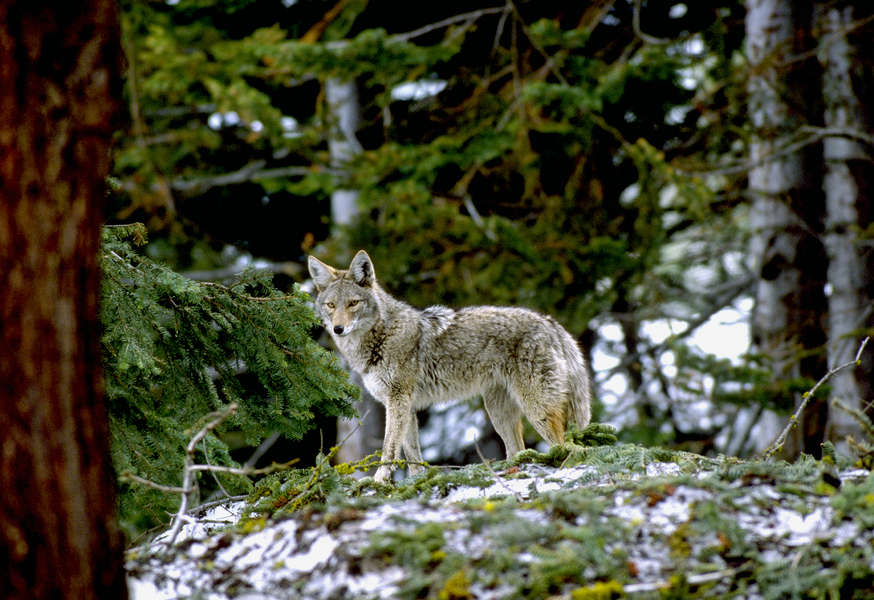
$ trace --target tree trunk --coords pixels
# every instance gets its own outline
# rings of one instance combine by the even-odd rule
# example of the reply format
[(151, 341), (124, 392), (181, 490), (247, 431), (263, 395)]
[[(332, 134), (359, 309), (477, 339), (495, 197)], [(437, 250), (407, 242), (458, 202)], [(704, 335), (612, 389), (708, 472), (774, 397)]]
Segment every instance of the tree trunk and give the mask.
[[(857, 141), (841, 136), (832, 136), (824, 139), (826, 218), (825, 243), (829, 259), (828, 280), (830, 285), (828, 359), (833, 366), (852, 360), (866, 328), (874, 326), (871, 308), (874, 303), (874, 273), (870, 250), (860, 238), (860, 229), (871, 223), (872, 213), (871, 183), (874, 179), (874, 164), (868, 151)], [(860, 49), (851, 45), (847, 35), (854, 23), (853, 5), (829, 3), (819, 16), (821, 36), (819, 58), (823, 68), (824, 120), (825, 127), (835, 130), (870, 132), (873, 124), (868, 107), (871, 99), (862, 99), (858, 90), (872, 86), (870, 70), (866, 73), (859, 55)], [(863, 410), (871, 400), (874, 383), (874, 355), (870, 351), (861, 357), (862, 363), (859, 367), (838, 372), (830, 381), (831, 401), (837, 400), (855, 410)], [(829, 436), (843, 453), (850, 449), (843, 440), (849, 435), (859, 438), (862, 433), (860, 425), (847, 413), (831, 404), (829, 421)], [(855, 34), (856, 43), (863, 44), (863, 57), (874, 48), (870, 42), (870, 27)]]
[[(328, 143), (332, 167), (341, 170), (345, 168), (348, 162), (361, 153), (362, 147), (355, 136), (360, 122), (360, 108), (355, 81), (344, 81), (332, 78), (325, 81), (325, 91), (331, 127)], [(334, 225), (349, 225), (358, 214), (358, 190), (338, 189), (332, 193), (331, 200), (332, 221)]]
[[(749, 150), (754, 165), (749, 174), (749, 188), (752, 204), (750, 219), (753, 232), (751, 256), (759, 276), (753, 320), (753, 341), (759, 351), (771, 358), (776, 381), (807, 377), (816, 380), (824, 373), (825, 363), (814, 351), (826, 341), (821, 319), (825, 313), (824, 287), (826, 272), (825, 252), (818, 237), (822, 215), (819, 147), (813, 144), (797, 151), (785, 152), (786, 140), (806, 123), (818, 96), (818, 69), (814, 60), (786, 60), (809, 49), (812, 12), (810, 3), (785, 0), (747, 0), (747, 50), (752, 69), (748, 85), (750, 118), (755, 131)], [(784, 452), (791, 457), (802, 451), (818, 455), (825, 430), (826, 403), (814, 401), (803, 414), (801, 426), (794, 440), (788, 441)]]
[(104, 180), (110, 168), (109, 147), (121, 98), (119, 27), (116, 2), (109, 0), (51, 4), (19, 0), (0, 3), (0, 222), (0, 459), (0, 598), (124, 598), (127, 594), (123, 568), (123, 540), (115, 521), (114, 477), (109, 456), (108, 422), (101, 385), (98, 308), (99, 275), (98, 250)]
[[(329, 139), (329, 150), (332, 167), (342, 171), (353, 158), (361, 153), (362, 147), (355, 136), (361, 119), (359, 101), (355, 82), (330, 78), (325, 83), (325, 92), (331, 124), (331, 133)], [(359, 375), (352, 373), (352, 381), (361, 388), (361, 399), (354, 404), (361, 419), (338, 418), (337, 429), (337, 443), (341, 444), (336, 456), (337, 462), (355, 462), (381, 448), (384, 429), (384, 410), (363, 386)], [(331, 216), (333, 227), (349, 226), (359, 214), (359, 191), (341, 188), (333, 191), (331, 197)]]

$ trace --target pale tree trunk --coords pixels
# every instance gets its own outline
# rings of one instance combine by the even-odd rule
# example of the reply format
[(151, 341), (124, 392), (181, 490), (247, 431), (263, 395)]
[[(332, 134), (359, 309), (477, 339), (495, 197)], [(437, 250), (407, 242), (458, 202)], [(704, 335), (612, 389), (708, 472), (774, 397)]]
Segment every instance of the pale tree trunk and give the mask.
[[(342, 171), (347, 164), (361, 152), (361, 147), (356, 137), (356, 132), (360, 122), (360, 108), (355, 82), (330, 78), (324, 84), (329, 116), (331, 123), (328, 145), (332, 168)], [(334, 225), (349, 225), (358, 214), (358, 190), (338, 189), (331, 194), (331, 216)]]
[[(325, 91), (331, 127), (328, 144), (332, 167), (341, 172), (362, 150), (356, 136), (361, 118), (356, 85), (354, 81), (346, 81), (330, 78), (325, 83)], [(352, 374), (352, 381), (361, 388), (361, 399), (354, 405), (360, 419), (338, 418), (337, 427), (337, 442), (341, 444), (336, 455), (336, 460), (340, 462), (354, 462), (381, 448), (384, 423), (384, 410), (363, 386), (363, 382), (357, 374)], [(335, 228), (350, 225), (359, 214), (358, 204), (359, 194), (357, 190), (347, 189), (336, 189), (331, 196), (331, 211), (332, 223)]]
[(109, 147), (121, 104), (121, 53), (116, 1), (106, 0), (54, 4), (25, 0), (0, 2), (0, 332), (0, 599), (70, 598), (81, 599), (125, 598), (127, 594), (123, 566), (123, 540), (115, 520), (115, 481), (109, 455), (109, 435), (100, 364), (99, 281), (98, 251), (105, 182), (110, 166)]
[[(788, 0), (747, 0), (746, 34), (751, 73), (748, 84), (749, 114), (754, 130), (754, 137), (750, 145), (750, 157), (754, 166), (749, 173), (749, 192), (752, 202), (750, 220), (752, 229), (751, 256), (754, 268), (759, 275), (753, 319), (753, 340), (758, 351), (770, 357), (775, 380), (784, 381), (802, 376), (819, 378), (825, 362), (806, 352), (820, 346), (825, 340), (821, 319), (825, 313), (824, 282), (826, 269), (824, 251), (817, 235), (821, 213), (821, 194), (817, 168), (810, 168), (819, 162), (815, 146), (785, 153), (786, 140), (806, 121), (811, 97), (806, 91), (817, 82), (817, 71), (811, 72), (811, 61), (786, 61), (789, 57), (804, 50), (811, 17), (808, 3)], [(825, 427), (825, 403), (814, 403), (805, 412), (795, 437), (787, 442), (784, 453), (790, 457), (801, 451), (817, 454)], [(777, 421), (772, 414), (764, 420), (760, 438), (766, 445), (776, 432)]]
[[(871, 222), (872, 212), (871, 186), (874, 181), (874, 166), (870, 152), (858, 142), (844, 135), (835, 135), (824, 139), (826, 218), (825, 242), (829, 259), (828, 280), (830, 285), (828, 359), (833, 366), (852, 360), (865, 330), (873, 325), (872, 311), (874, 275), (870, 248), (866, 248), (859, 236), (860, 230)], [(827, 3), (819, 17), (821, 35), (819, 57), (823, 70), (824, 124), (829, 129), (870, 134), (872, 122), (869, 107), (856, 90), (874, 84), (869, 74), (865, 73), (856, 48), (851, 45), (847, 36), (854, 24), (854, 8), (850, 3)], [(866, 352), (859, 367), (838, 372), (831, 380), (831, 401), (837, 400), (855, 410), (871, 409), (874, 362), (871, 352)], [(829, 436), (845, 454), (850, 450), (844, 440), (848, 434), (860, 438), (861, 426), (845, 411), (831, 405), (829, 417)], [(870, 50), (874, 47), (863, 38), (871, 35), (870, 29), (856, 34), (856, 39)]]

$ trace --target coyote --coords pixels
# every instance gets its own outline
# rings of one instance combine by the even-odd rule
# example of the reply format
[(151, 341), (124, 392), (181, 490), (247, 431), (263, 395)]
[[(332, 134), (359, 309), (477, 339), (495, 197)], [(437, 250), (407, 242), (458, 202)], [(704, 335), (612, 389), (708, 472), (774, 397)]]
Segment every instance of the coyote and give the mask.
[(373, 264), (364, 249), (355, 255), (347, 271), (334, 268), (310, 256), (307, 264), (316, 288), (316, 310), (339, 349), (352, 368), (360, 373), (368, 391), (386, 407), (386, 424), (381, 463), (375, 474), (376, 481), (387, 481), (403, 449), (412, 476), (423, 469), (416, 411), (432, 404), (469, 398), (480, 394), (491, 422), (504, 443), (508, 459), (524, 448), (521, 415), (525, 415), (537, 432), (552, 445), (562, 442), (567, 421), (571, 419), (582, 429), (590, 420), (591, 385), (584, 359), (573, 337), (551, 317), (521, 308), (482, 306), (454, 310), (440, 305), (418, 310), (389, 295), (377, 284)]

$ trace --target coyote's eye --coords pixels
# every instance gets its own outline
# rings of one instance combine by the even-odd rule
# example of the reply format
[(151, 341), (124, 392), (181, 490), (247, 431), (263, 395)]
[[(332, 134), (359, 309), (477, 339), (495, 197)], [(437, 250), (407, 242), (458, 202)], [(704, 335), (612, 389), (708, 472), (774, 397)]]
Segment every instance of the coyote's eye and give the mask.
[(349, 301), (347, 306), (350, 308), (357, 306), (361, 300), (355, 299)]
[(330, 302), (326, 302), (326, 304), (325, 304), (328, 309), (333, 310), (335, 307), (334, 303)]

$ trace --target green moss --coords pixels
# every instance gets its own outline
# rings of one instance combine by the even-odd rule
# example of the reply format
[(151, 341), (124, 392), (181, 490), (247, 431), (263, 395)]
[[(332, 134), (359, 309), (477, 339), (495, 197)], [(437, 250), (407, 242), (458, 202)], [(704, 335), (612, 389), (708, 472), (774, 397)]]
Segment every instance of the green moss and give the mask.
[(459, 575), (467, 561), (464, 557), (445, 548), (444, 532), (449, 526), (439, 523), (424, 523), (409, 529), (402, 526), (395, 530), (375, 532), (371, 537), (370, 545), (364, 549), (363, 554), (366, 558), (384, 561), (388, 564), (400, 566), (406, 570), (407, 574), (398, 591), (398, 596), (402, 598), (436, 597), (457, 598), (469, 597), (467, 590), (470, 582), (466, 574)]
[(453, 600), (469, 598), (473, 597), (469, 590), (470, 582), (467, 572), (464, 568), (452, 574), (446, 581), (443, 587), (438, 594), (439, 600)]
[(689, 531), (690, 527), (688, 523), (682, 523), (668, 536), (667, 543), (671, 557), (676, 561), (683, 561), (689, 558), (692, 552), (692, 545), (689, 539)]
[(376, 532), (372, 535), (370, 544), (364, 551), (365, 556), (380, 558), (391, 564), (414, 568), (433, 567), (446, 557), (443, 547), (445, 543), (443, 532), (445, 526), (438, 523), (426, 523), (409, 530), (383, 531)]
[(618, 440), (616, 429), (609, 425), (597, 423), (592, 423), (581, 430), (577, 430), (575, 426), (571, 425), (564, 435), (565, 441), (571, 443), (581, 446), (606, 446), (616, 444)]
[(571, 593), (571, 600), (610, 600), (623, 597), (625, 596), (624, 590), (622, 584), (616, 581), (612, 581), (599, 582), (583, 587), (575, 589)]
[[(855, 589), (871, 589), (874, 549), (853, 546), (832, 547), (826, 542), (809, 544), (793, 556), (794, 563), (762, 559), (760, 543), (739, 525), (736, 515), (750, 506), (749, 486), (766, 484), (781, 493), (780, 505), (802, 512), (813, 509), (810, 500), (832, 503), (835, 525), (848, 518), (867, 528), (874, 527), (874, 477), (823, 490), (823, 473), (834, 468), (806, 457), (793, 464), (709, 457), (630, 444), (580, 445), (572, 434), (567, 441), (545, 453), (525, 450), (511, 462), (471, 465), (458, 469), (431, 468), (423, 474), (389, 486), (368, 479), (356, 480), (344, 473), (357, 471), (365, 462), (333, 467), (323, 460), (316, 467), (275, 474), (258, 483), (249, 504), (260, 509), (261, 519), (248, 525), (253, 531), (263, 524), (263, 519), (306, 509), (310, 518), (331, 530), (362, 515), (365, 508), (380, 504), (418, 499), (424, 503), (444, 497), (460, 486), (486, 487), (494, 484), (495, 475), (531, 477), (538, 469), (518, 469), (525, 462), (554, 465), (583, 464), (594, 466), (593, 477), (601, 478), (601, 484), (529, 495), (525, 502), (512, 495), (486, 499), (473, 499), (459, 505), (460, 516), (450, 523), (421, 523), (396, 517), (381, 532), (373, 534), (362, 558), (403, 567), (405, 575), (397, 594), (403, 598), (465, 598), (472, 590), (499, 589), (508, 598), (545, 598), (554, 595), (576, 598), (618, 598), (634, 579), (631, 537), (641, 524), (606, 515), (617, 490), (631, 492), (633, 500), (658, 502), (682, 487), (705, 489), (712, 495), (691, 505), (688, 520), (663, 539), (675, 565), (684, 574), (673, 579), (670, 586), (647, 597), (693, 598), (742, 596), (754, 588), (769, 598), (796, 597), (803, 598), (860, 597)], [(476, 535), (484, 545), (475, 556), (464, 555), (446, 541)], [(679, 474), (637, 479), (648, 465), (666, 461), (679, 466)], [(734, 575), (724, 580), (693, 584), (685, 576), (723, 570), (734, 564)], [(774, 505), (772, 498), (762, 495), (753, 498), (765, 509)]]

